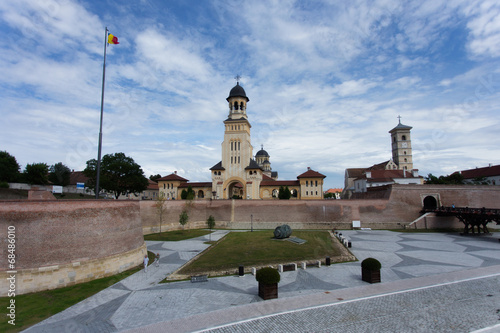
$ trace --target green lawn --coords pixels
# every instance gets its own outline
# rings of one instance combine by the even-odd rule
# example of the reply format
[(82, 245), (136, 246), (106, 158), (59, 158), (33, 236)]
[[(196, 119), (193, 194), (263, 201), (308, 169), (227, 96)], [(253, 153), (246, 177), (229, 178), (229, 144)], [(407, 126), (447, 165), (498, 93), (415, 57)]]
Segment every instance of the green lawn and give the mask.
[[(15, 296), (16, 314), (15, 327), (8, 323), (9, 318), (4, 315), (0, 323), (0, 332), (17, 332), (25, 329), (51, 316), (56, 314), (77, 303), (116, 283), (141, 269), (143, 265), (113, 276), (103, 278), (92, 281), (71, 286), (57, 289)], [(9, 304), (11, 297), (0, 297), (0, 306), (2, 313), (6, 314), (6, 308)]]
[(285, 240), (279, 240), (273, 239), (273, 230), (264, 230), (266, 231), (242, 232), (232, 232), (196, 260), (183, 268), (179, 273), (188, 275), (204, 273), (210, 271), (216, 271), (230, 269), (237, 269), (238, 265), (250, 266), (294, 262), (306, 260), (323, 259), (327, 256), (334, 257), (340, 255), (339, 244), (332, 241), (328, 231), (300, 231), (294, 230), (292, 235), (308, 241), (304, 244), (299, 245)]
[(154, 241), (178, 241), (203, 236), (209, 234), (210, 232), (209, 230), (201, 229), (194, 229), (190, 230), (177, 230), (173, 231), (163, 232), (161, 234), (157, 233), (146, 235), (144, 237), (145, 240)]

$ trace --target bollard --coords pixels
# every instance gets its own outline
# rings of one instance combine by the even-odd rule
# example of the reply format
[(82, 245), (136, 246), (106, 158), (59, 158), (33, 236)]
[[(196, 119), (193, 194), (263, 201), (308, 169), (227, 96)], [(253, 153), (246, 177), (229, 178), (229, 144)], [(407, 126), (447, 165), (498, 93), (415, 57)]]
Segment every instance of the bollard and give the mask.
[(244, 276), (244, 267), (245, 266), (241, 265), (239, 267), (239, 276)]
[(301, 264), (301, 268), (305, 270), (306, 270), (307, 264), (306, 266), (306, 262), (302, 262)]
[(351, 241), (348, 241), (348, 248), (351, 248), (352, 246), (352, 245)]
[(256, 273), (256, 268), (254, 267), (251, 268), (252, 275), (254, 275), (255, 277)]
[(325, 264), (326, 266), (330, 266), (331, 265), (331, 261), (330, 257), (326, 257), (326, 261)]
[(283, 266), (284, 265), (280, 264), (278, 266), (278, 271), (281, 273), (283, 273), (284, 269), (283, 271)]
[(321, 266), (321, 262), (319, 259), (317, 262), (318, 268), (322, 267)]

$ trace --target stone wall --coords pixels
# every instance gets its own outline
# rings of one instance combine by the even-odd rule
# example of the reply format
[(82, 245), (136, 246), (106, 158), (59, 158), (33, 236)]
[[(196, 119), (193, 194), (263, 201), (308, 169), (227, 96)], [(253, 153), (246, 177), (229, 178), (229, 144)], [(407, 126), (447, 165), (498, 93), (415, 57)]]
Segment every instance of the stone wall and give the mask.
[[(496, 186), (446, 185), (394, 185), (377, 191), (371, 191), (365, 199), (347, 200), (316, 200), (312, 201), (294, 200), (203, 200), (190, 202), (179, 200), (167, 201), (165, 204), (166, 210), (162, 225), (162, 231), (180, 229), (179, 216), (184, 208), (188, 211), (189, 221), (185, 228), (206, 227), (206, 219), (212, 214), (216, 221), (216, 227), (222, 227), (238, 229), (250, 229), (252, 225), (257, 229), (270, 229), (287, 222), (292, 228), (305, 229), (350, 229), (354, 220), (361, 220), (361, 227), (376, 229), (401, 229), (420, 217), (424, 199), (429, 196), (435, 197), (438, 205), (450, 206), (454, 204), (458, 206), (500, 208), (500, 187)], [(144, 234), (159, 232), (159, 219), (154, 202), (143, 202), (141, 204), (141, 216), (143, 223)], [(429, 217), (424, 220), (419, 220), (416, 224), (417, 228), (450, 228), (460, 228), (464, 226), (455, 218)]]
[[(141, 263), (146, 251), (142, 233), (139, 201), (74, 200), (40, 201), (24, 201), (0, 201), (0, 228), (2, 235), (7, 235), (8, 228), (15, 227), (16, 281), (16, 295), (42, 290), (56, 288), (115, 274)], [(11, 271), (8, 265), (8, 237), (2, 237), (0, 244), (0, 288), (4, 296), (7, 289), (7, 271)]]

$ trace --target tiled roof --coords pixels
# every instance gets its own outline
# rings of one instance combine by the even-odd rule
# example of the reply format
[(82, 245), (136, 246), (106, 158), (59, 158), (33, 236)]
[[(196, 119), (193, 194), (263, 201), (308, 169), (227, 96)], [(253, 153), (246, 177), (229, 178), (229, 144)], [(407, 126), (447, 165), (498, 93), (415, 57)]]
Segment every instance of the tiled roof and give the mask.
[(308, 168), (308, 170), (297, 177), (298, 179), (301, 178), (326, 178), (326, 176), (318, 172)]
[(184, 182), (186, 183), (182, 183), (177, 187), (182, 188), (188, 188), (190, 185), (192, 188), (207, 187), (212, 187), (212, 182)]
[(400, 130), (410, 130), (413, 128), (410, 126), (406, 126), (408, 125), (401, 124), (401, 122), (399, 122), (399, 124), (394, 128), (389, 131), (389, 133), (392, 133), (393, 131)]
[(179, 181), (183, 182), (183, 181), (187, 182), (188, 180), (184, 178), (179, 176), (175, 173), (168, 175), (164, 177), (157, 179), (157, 181)]
[[(370, 178), (367, 177), (366, 173), (361, 177), (357, 179), (366, 179), (372, 182), (391, 181), (395, 178), (423, 178), (420, 176), (414, 177), (412, 173), (412, 172), (401, 170), (372, 170), (368, 172), (372, 173)], [(406, 172), (406, 175), (403, 173)]]
[(340, 193), (344, 190), (340, 189), (331, 189), (333, 188), (329, 189), (323, 193)]
[(491, 166), (485, 167), (466, 170), (461, 171), (461, 173), (464, 179), (471, 179), (485, 177), (499, 176), (500, 174), (500, 165), (494, 165), (496, 166)]
[(222, 165), (222, 161), (218, 162), (217, 164), (210, 168), (210, 170), (225, 170), (225, 169)]
[(84, 175), (83, 172), (84, 171), (74, 171), (70, 173), (70, 179), (69, 184), (71, 185), (75, 185), (78, 183), (85, 183), (90, 179)]
[(391, 161), (389, 160), (378, 164), (376, 164), (372, 166), (365, 170), (382, 170), (386, 169), (387, 164)]
[(251, 158), (249, 164), (245, 169), (245, 170), (252, 169), (259, 169), (263, 170), (262, 169), (256, 161), (252, 159)]
[(300, 186), (300, 182), (297, 180), (274, 180), (270, 179), (272, 180), (264, 180), (261, 182), (261, 186)]
[(147, 189), (150, 190), (158, 190), (159, 188), (157, 183), (149, 179), (148, 180), (148, 185)]
[(348, 176), (348, 178), (357, 178), (361, 176), (366, 169), (367, 168), (350, 168), (346, 169)]

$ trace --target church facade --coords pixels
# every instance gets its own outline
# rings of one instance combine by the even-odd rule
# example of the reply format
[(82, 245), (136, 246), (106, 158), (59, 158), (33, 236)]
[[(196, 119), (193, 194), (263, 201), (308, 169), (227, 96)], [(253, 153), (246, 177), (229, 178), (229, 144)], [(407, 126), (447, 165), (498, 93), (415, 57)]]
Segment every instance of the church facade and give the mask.
[(174, 173), (158, 179), (159, 191), (168, 199), (180, 199), (182, 191), (192, 187), (196, 199), (228, 199), (232, 198), (251, 199), (272, 199), (278, 197), (279, 189), (287, 187), (291, 192), (292, 199), (323, 199), (323, 181), (326, 176), (309, 168), (303, 173), (297, 176), (297, 180), (278, 180), (278, 173), (272, 170), (269, 154), (263, 148), (254, 156), (251, 141), (251, 126), (247, 114), (247, 104), (249, 100), (243, 87), (238, 83), (231, 89), (227, 99), (229, 110), (228, 116), (224, 123), (224, 139), (222, 143), (222, 160), (210, 168), (212, 182), (192, 182)]

